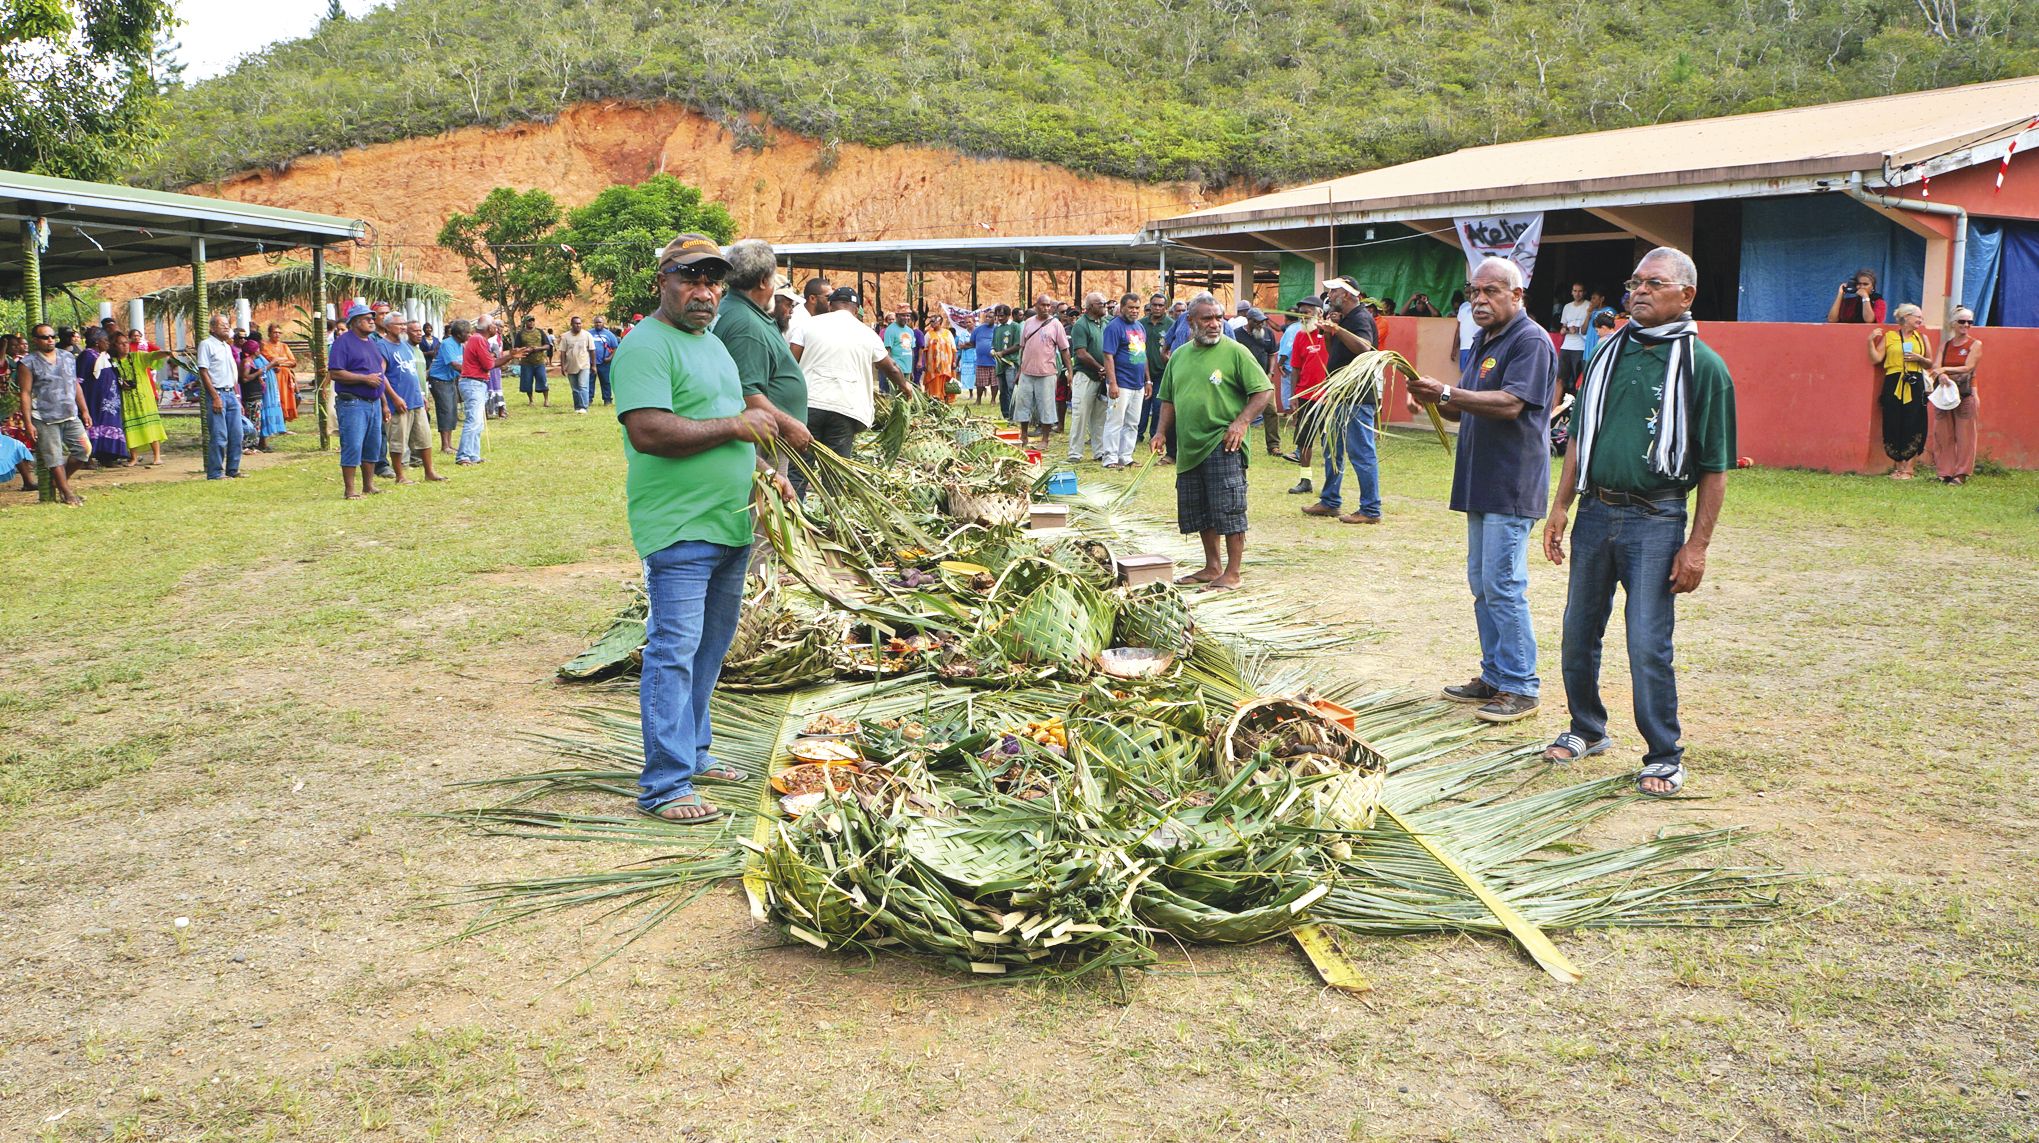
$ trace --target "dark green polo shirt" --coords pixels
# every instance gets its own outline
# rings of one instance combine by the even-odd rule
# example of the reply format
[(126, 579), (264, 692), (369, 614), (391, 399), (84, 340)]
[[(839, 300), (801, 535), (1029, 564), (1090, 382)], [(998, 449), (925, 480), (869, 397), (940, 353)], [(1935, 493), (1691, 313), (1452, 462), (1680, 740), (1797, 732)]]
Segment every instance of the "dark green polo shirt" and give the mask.
[(803, 424), (808, 420), (808, 386), (803, 372), (775, 321), (748, 297), (734, 290), (724, 293), (712, 331), (720, 339), (737, 365), (743, 395), (762, 394), (775, 408)]
[(1689, 478), (1681, 485), (1652, 471), (1648, 458), (1661, 391), (1665, 382), (1669, 351), (1666, 345), (1646, 346), (1632, 341), (1615, 363), (1590, 458), (1589, 486), (1637, 494), (1686, 491), (1697, 484), (1699, 473), (1724, 472), (1736, 466), (1736, 415), (1732, 380), (1721, 356), (1695, 338), (1692, 342), (1694, 379), (1688, 436), (1695, 448)]
[[(1102, 364), (1107, 355), (1104, 350), (1104, 324), (1102, 320), (1091, 318), (1087, 313), (1077, 319), (1070, 330), (1069, 358), (1075, 368), (1090, 377), (1101, 380), (1104, 375)], [(1088, 351), (1096, 366), (1087, 365), (1076, 354), (1079, 349)]]

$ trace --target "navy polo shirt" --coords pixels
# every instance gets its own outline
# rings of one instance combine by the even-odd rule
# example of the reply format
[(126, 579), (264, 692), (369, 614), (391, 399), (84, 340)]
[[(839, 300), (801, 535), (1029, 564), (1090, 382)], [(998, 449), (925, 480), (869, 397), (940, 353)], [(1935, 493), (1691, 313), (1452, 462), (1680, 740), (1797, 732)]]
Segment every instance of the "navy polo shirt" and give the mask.
[(1550, 335), (1523, 312), (1499, 331), (1482, 330), (1474, 340), (1467, 365), (1455, 389), (1470, 391), (1505, 391), (1521, 399), (1525, 405), (1517, 417), (1503, 421), (1462, 412), (1450, 505), (1451, 510), (1535, 517), (1547, 512), (1550, 468), (1549, 420), (1555, 385), (1556, 355)]

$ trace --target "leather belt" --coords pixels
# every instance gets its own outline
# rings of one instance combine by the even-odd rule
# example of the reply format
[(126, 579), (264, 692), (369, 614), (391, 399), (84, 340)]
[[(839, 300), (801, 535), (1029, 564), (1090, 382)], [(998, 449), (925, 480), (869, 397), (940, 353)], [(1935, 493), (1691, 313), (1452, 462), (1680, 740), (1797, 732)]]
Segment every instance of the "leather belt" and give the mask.
[(1669, 505), (1683, 505), (1685, 497), (1682, 492), (1672, 496), (1649, 497), (1638, 494), (1602, 488), (1594, 486), (1587, 491), (1596, 499), (1609, 506), (1654, 509)]

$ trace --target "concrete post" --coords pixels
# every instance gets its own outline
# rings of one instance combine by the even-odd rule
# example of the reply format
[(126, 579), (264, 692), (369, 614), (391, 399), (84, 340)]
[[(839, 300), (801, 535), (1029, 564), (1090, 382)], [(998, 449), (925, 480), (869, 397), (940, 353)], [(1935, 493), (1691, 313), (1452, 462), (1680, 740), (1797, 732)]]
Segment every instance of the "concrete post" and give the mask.
[(313, 399), (317, 412), (319, 447), (323, 451), (331, 447), (328, 413), (328, 387), (325, 324), (326, 320), (325, 251), (323, 246), (314, 246), (311, 251), (313, 275), (309, 348), (313, 369)]
[[(192, 310), (194, 373), (197, 348), (209, 334), (209, 303), (205, 261), (206, 257), (204, 238), (199, 237), (192, 239), (191, 266), (194, 296)], [(209, 457), (211, 439), (210, 410), (210, 398), (206, 397), (200, 384), (201, 458)], [(226, 384), (238, 385), (238, 378), (226, 378)], [(222, 379), (214, 378), (216, 388)]]

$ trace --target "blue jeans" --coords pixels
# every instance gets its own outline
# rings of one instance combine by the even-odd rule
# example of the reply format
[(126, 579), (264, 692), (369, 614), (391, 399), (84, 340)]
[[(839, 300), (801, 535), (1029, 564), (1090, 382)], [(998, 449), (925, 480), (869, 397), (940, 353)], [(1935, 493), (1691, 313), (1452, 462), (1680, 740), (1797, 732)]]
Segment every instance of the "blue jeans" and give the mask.
[(584, 410), (590, 406), (592, 398), (592, 384), (593, 374), (591, 369), (569, 374), (575, 410)]
[(201, 394), (200, 400), (204, 402), (208, 436), (204, 465), (207, 479), (238, 476), (243, 450), (245, 426), (240, 397), (237, 391), (222, 388), (218, 393), (222, 408), (220, 412), (211, 411), (209, 401)]
[(1325, 507), (1335, 510), (1341, 506), (1341, 490), (1346, 460), (1349, 456), (1359, 487), (1358, 513), (1365, 516), (1378, 517), (1382, 511), (1374, 430), (1377, 416), (1377, 409), (1369, 404), (1356, 407), (1343, 429), (1340, 439), (1335, 440), (1324, 459), (1324, 476), (1319, 499)]
[(595, 365), (595, 378), (600, 390), (601, 399), (605, 405), (613, 404), (610, 381), (610, 360), (605, 360)]
[(1532, 698), (1540, 696), (1536, 643), (1527, 600), (1527, 545), (1536, 517), (1469, 512), (1467, 577), (1473, 595), (1476, 623), (1482, 654), (1480, 679), (1500, 691)]
[(342, 468), (356, 468), (365, 464), (372, 469), (385, 456), (383, 425), (383, 403), (378, 400), (368, 400), (342, 393), (337, 396), (336, 409), (339, 424), (340, 462)]
[(650, 603), (640, 682), (640, 708), (645, 758), (638, 805), (648, 811), (693, 793), (693, 777), (712, 765), (709, 754), (711, 739), (710, 701), (723, 659), (733, 639), (741, 606), (749, 546), (731, 547), (703, 541), (680, 541), (643, 560)]
[(473, 462), (481, 461), (480, 448), (489, 394), (486, 382), (480, 379), (462, 378), (459, 384), (460, 406), (460, 435), (456, 459)]
[(1635, 723), (1647, 746), (1645, 762), (1678, 762), (1682, 758), (1673, 658), (1674, 602), (1669, 579), (1675, 556), (1685, 539), (1686, 511), (1682, 500), (1667, 501), (1651, 508), (1613, 507), (1589, 496), (1581, 498), (1573, 531), (1569, 591), (1563, 623), (1562, 667), (1572, 730), (1590, 743), (1605, 737), (1608, 716), (1598, 689), (1602, 644), (1617, 584), (1624, 590), (1627, 649), (1631, 668)]

